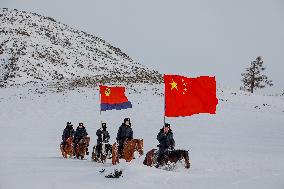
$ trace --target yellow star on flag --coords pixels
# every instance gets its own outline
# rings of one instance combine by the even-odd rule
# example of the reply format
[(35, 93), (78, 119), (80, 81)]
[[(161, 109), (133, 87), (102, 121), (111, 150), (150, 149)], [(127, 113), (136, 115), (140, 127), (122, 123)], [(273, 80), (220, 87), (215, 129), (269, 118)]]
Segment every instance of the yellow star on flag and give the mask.
[(187, 88), (187, 83), (184, 82), (184, 79), (182, 79), (183, 87), (184, 85), (183, 92), (182, 94), (186, 94), (187, 90), (186, 86)]
[(175, 87), (176, 91), (177, 89), (178, 91), (177, 84), (173, 79), (171, 84), (170, 82), (171, 88), (172, 91)]

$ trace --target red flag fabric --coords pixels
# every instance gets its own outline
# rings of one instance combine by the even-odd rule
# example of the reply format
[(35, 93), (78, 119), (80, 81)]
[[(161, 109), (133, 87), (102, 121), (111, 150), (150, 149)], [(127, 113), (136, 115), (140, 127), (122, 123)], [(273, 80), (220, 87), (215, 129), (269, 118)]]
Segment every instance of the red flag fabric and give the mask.
[(127, 98), (125, 95), (125, 87), (116, 87), (100, 86), (101, 102), (101, 111), (114, 110), (112, 109), (120, 110), (130, 108), (132, 108), (132, 105), (130, 101), (129, 102)]
[(218, 103), (218, 99), (216, 97), (216, 82), (215, 77), (203, 76), (195, 78), (188, 78), (183, 76), (175, 75), (164, 75), (165, 93), (165, 116), (170, 117), (186, 116), (190, 116), (194, 114), (205, 113), (216, 114), (216, 107)]
[(101, 102), (103, 105), (104, 103), (111, 104), (117, 104), (121, 103), (128, 102), (128, 100), (126, 96), (125, 95), (125, 87), (116, 87), (100, 86)]

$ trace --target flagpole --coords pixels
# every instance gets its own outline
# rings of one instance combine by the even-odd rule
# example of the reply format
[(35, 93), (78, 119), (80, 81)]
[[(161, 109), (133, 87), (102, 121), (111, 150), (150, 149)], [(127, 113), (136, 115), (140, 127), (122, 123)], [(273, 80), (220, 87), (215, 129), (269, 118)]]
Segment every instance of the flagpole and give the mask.
[(100, 115), (101, 123), (102, 125), (102, 121), (101, 108), (101, 96), (100, 85), (99, 87), (99, 100), (100, 108), (99, 106), (100, 110)]
[[(166, 91), (165, 80), (164, 82), (164, 123), (163, 127), (165, 128), (165, 113), (166, 107), (166, 103), (165, 99)], [(164, 78), (165, 78), (165, 77), (164, 76)]]
[(164, 127), (165, 125), (165, 112), (166, 108), (165, 99), (165, 93), (164, 96)]

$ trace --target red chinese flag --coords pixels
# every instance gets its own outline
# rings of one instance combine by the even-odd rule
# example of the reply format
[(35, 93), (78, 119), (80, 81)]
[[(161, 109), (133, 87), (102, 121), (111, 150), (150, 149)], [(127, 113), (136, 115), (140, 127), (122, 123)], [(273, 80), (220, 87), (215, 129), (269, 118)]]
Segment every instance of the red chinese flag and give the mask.
[(165, 91), (165, 116), (169, 117), (188, 116), (195, 114), (204, 113), (216, 114), (216, 107), (218, 103), (218, 99), (216, 97), (216, 84), (215, 77), (203, 76), (195, 78), (188, 78), (183, 76), (173, 75), (164, 75)]

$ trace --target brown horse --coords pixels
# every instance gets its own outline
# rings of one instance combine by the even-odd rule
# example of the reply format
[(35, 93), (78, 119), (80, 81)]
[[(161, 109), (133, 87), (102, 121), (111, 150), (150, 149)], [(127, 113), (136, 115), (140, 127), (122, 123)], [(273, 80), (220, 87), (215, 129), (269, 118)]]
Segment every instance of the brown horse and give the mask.
[(75, 156), (78, 160), (79, 158), (83, 159), (85, 155), (87, 147), (89, 146), (90, 138), (91, 137), (85, 137), (83, 138), (79, 141), (77, 146), (76, 147), (75, 152)]
[(60, 149), (63, 157), (66, 158), (67, 158), (68, 154), (70, 158), (71, 157), (73, 156), (73, 150), (72, 143), (73, 137), (68, 137), (68, 140), (67, 138), (66, 143), (64, 148), (63, 150), (63, 145), (60, 145)]
[[(130, 162), (134, 157), (134, 152), (137, 151), (141, 157), (142, 154), (143, 156), (143, 139), (131, 139), (133, 140), (128, 140), (124, 142), (124, 146), (123, 151), (124, 159), (127, 161), (125, 162)], [(118, 150), (118, 148), (117, 143), (114, 143), (112, 147), (112, 164), (114, 165), (118, 163), (119, 163)]]
[(151, 166), (151, 167), (155, 164), (157, 163), (157, 159), (158, 153), (157, 149), (153, 149), (149, 151), (146, 153), (146, 156), (143, 162), (144, 165)]
[[(162, 156), (161, 161), (161, 166), (168, 165), (170, 163), (177, 164), (175, 163), (180, 162), (184, 161), (184, 165), (186, 169), (190, 168), (190, 164), (188, 152), (187, 150), (172, 150), (174, 151), (170, 151)], [(157, 164), (157, 159), (158, 153), (157, 149), (153, 149), (148, 152), (147, 153), (145, 158), (143, 162), (144, 165), (151, 166)]]

